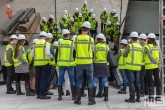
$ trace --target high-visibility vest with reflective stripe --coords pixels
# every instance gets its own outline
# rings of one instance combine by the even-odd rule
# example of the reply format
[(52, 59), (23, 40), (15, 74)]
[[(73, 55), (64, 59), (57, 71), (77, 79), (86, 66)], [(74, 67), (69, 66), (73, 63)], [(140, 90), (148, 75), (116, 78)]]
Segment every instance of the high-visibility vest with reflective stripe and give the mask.
[(114, 20), (114, 18), (112, 14), (110, 12), (109, 17), (109, 21), (112, 23)]
[(84, 19), (87, 18), (88, 14), (87, 11), (88, 13), (88, 7), (86, 6), (85, 8), (84, 5), (81, 9), (82, 13), (82, 15)]
[(54, 25), (55, 21), (54, 20), (51, 22), (48, 21), (47, 24), (49, 28), (49, 29), (54, 28)]
[(118, 29), (114, 29), (114, 34), (113, 39), (114, 41), (118, 40), (120, 32), (120, 30)]
[[(66, 19), (69, 23), (70, 19), (70, 14), (66, 14)], [(64, 15), (63, 14), (61, 18), (63, 18)]]
[(72, 23), (70, 23), (70, 30), (71, 28), (70, 32), (73, 33), (77, 34), (77, 30), (78, 26), (76, 22)]
[[(56, 32), (53, 28), (52, 32), (53, 38), (55, 41), (59, 41), (57, 40), (64, 37), (63, 36), (59, 30), (57, 31)], [(56, 35), (57, 32), (57, 37)]]
[(43, 31), (48, 32), (48, 28), (47, 23), (43, 24), (45, 23), (41, 22), (40, 25), (41, 26), (43, 30), (40, 31)]
[(145, 43), (142, 47), (143, 56), (142, 57), (142, 64), (144, 67), (145, 63), (145, 45), (146, 45)]
[(78, 16), (75, 12), (73, 15), (73, 17), (75, 22), (79, 21), (78, 20)]
[[(28, 63), (26, 55), (26, 53), (23, 46), (20, 46), (19, 49), (19, 51), (22, 47), (23, 53), (22, 54), (22, 58)], [(16, 67), (22, 64), (22, 63), (18, 58), (14, 58), (14, 67)]]
[(126, 69), (125, 58), (124, 56), (123, 58), (123, 54), (125, 50), (123, 49), (118, 50), (122, 53), (121, 54), (118, 62), (118, 69)]
[[(49, 60), (49, 65), (54, 65), (55, 64), (55, 60), (51, 61), (51, 58), (47, 56)], [(53, 48), (51, 43), (47, 42), (50, 47), (50, 49)]]
[(110, 36), (112, 33), (113, 28), (109, 27), (108, 28), (106, 25), (104, 34), (106, 38), (110, 38)]
[(32, 47), (32, 48), (28, 49), (28, 51), (27, 55), (29, 64), (30, 64), (33, 58), (30, 54), (31, 53), (33, 46)]
[(130, 50), (126, 59), (126, 67), (128, 70), (139, 71), (141, 70), (142, 60), (142, 46), (140, 44), (136, 43), (131, 43), (130, 45), (129, 43)]
[(88, 15), (88, 20), (91, 24), (92, 20), (92, 14), (95, 14), (93, 13), (89, 14)]
[[(158, 62), (160, 59), (160, 48), (157, 46), (153, 46), (153, 44), (147, 44), (146, 43), (145, 48), (147, 48), (154, 59)], [(153, 69), (158, 68), (159, 65), (154, 63), (155, 62), (151, 61), (148, 55), (149, 54), (145, 54), (145, 69)]]
[(7, 55), (6, 54), (8, 53), (5, 53), (9, 50), (7, 49), (12, 49), (12, 58), (13, 60), (14, 51), (14, 47), (13, 49), (12, 45), (8, 44), (6, 47), (4, 54), (4, 64), (6, 67), (14, 65), (12, 63), (11, 65), (7, 59)]
[(78, 18), (78, 23), (77, 21), (78, 25), (78, 29), (81, 29), (82, 27), (82, 25), (84, 22), (85, 21), (84, 18), (81, 18), (81, 21), (80, 18)]
[(73, 52), (74, 46), (72, 41), (68, 40), (64, 40), (60, 42), (58, 46), (58, 51), (59, 49), (58, 54), (57, 65), (60, 66), (74, 66), (75, 64), (73, 57)]
[(46, 46), (50, 45), (44, 40), (40, 40), (37, 42), (36, 43), (34, 46), (34, 66), (43, 66), (48, 64), (49, 63), (49, 59), (47, 55), (45, 54), (45, 50)]
[(107, 54), (109, 50), (106, 44), (102, 43), (98, 43), (98, 45), (97, 43), (94, 49), (94, 63), (107, 63)]
[(60, 20), (60, 24), (62, 25), (64, 29), (68, 29), (69, 28), (69, 24), (68, 20), (63, 21), (65, 20)]
[(96, 30), (97, 20), (95, 19), (91, 21), (91, 30)]
[(76, 53), (76, 58), (75, 60), (76, 64), (92, 64), (93, 62), (93, 55), (92, 53), (94, 41), (93, 38), (87, 35), (81, 35), (77, 36), (74, 40), (75, 47)]
[(101, 16), (101, 23), (106, 24), (107, 22), (108, 14), (106, 13), (105, 15), (104, 12), (102, 12), (100, 18)]
[(119, 22), (120, 24), (120, 20), (119, 19), (117, 20), (113, 18), (112, 22), (111, 22), (114, 27), (115, 27), (116, 23)]

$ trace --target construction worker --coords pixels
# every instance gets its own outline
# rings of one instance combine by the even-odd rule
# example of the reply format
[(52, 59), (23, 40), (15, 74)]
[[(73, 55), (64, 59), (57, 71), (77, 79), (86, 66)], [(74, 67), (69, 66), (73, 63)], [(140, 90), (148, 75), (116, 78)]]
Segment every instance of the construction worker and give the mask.
[(90, 10), (88, 14), (88, 20), (91, 24), (92, 18), (93, 13), (94, 15), (93, 9), (90, 9)]
[[(146, 34), (143, 33), (139, 35), (138, 39), (139, 39), (140, 44), (143, 47), (143, 60), (142, 60), (142, 67), (141, 67), (141, 71), (140, 72), (141, 93), (140, 94), (141, 94), (141, 97), (144, 97), (145, 94), (145, 83), (144, 83), (144, 79), (146, 74), (146, 70), (145, 70), (145, 61), (144, 61), (144, 55), (145, 53), (144, 52), (145, 51), (146, 39), (147, 39), (147, 37)], [(148, 84), (146, 83), (146, 88)], [(147, 82), (147, 81), (145, 81), (145, 82)], [(146, 80), (146, 79), (145, 80)]]
[(76, 22), (75, 22), (73, 17), (71, 18), (70, 19), (70, 33), (72, 36), (78, 34), (78, 26)]
[(114, 15), (116, 14), (116, 10), (114, 8), (109, 15), (109, 21), (112, 23), (114, 20)]
[(21, 83), (20, 85), (21, 76), (24, 75), (25, 79), (25, 88), (26, 92), (26, 96), (32, 96), (36, 95), (33, 93), (32, 94), (30, 90), (30, 86), (29, 79), (30, 79), (29, 74), (29, 65), (27, 60), (26, 53), (24, 47), (23, 48), (26, 39), (24, 35), (19, 35), (18, 37), (18, 41), (14, 50), (14, 61), (15, 73), (16, 85), (16, 89), (17, 95), (24, 95), (25, 93), (24, 94), (21, 90)]
[[(46, 85), (47, 95), (52, 95), (54, 94), (50, 91), (48, 90), (50, 90), (51, 78), (51, 77), (53, 73), (51, 71), (53, 67), (54, 69), (53, 64), (54, 66), (55, 62), (54, 60), (52, 61), (51, 62), (51, 57), (49, 60), (49, 71), (47, 75), (47, 80)], [(46, 41), (48, 44), (50, 48), (50, 52), (52, 56), (53, 54), (53, 59), (54, 57), (54, 51), (51, 41), (52, 43), (53, 37), (54, 36), (50, 33), (47, 33)]]
[(126, 39), (122, 39), (120, 43), (120, 48), (119, 53), (116, 59), (117, 59), (118, 64), (118, 68), (122, 78), (123, 83), (122, 84), (123, 88), (119, 91), (118, 90), (118, 94), (127, 94), (126, 90), (127, 84), (126, 68), (125, 57), (123, 57), (123, 54), (126, 48), (128, 43)]
[(95, 37), (97, 33), (98, 21), (97, 22), (95, 14), (92, 14), (92, 18), (90, 24), (91, 22), (91, 30), (90, 28), (91, 38), (92, 36), (95, 40)]
[(47, 23), (47, 19), (44, 17), (42, 17), (42, 22), (40, 24), (40, 31), (43, 31), (48, 32), (49, 30)]
[[(153, 84), (154, 86), (152, 78), (154, 77), (156, 89), (156, 95), (162, 95), (161, 83), (160, 80), (159, 71), (161, 71), (161, 53), (160, 48), (157, 44), (156, 41), (156, 37), (154, 33), (150, 33), (149, 35), (148, 33), (147, 40), (147, 45), (145, 45), (145, 64), (146, 76), (148, 84), (149, 90), (149, 101), (154, 101), (153, 94), (154, 96), (154, 89)], [(160, 97), (158, 96), (156, 96), (156, 101), (160, 99)]]
[(51, 32), (53, 36), (53, 41), (57, 41), (58, 39), (63, 38), (63, 37), (60, 31), (58, 26), (55, 24), (56, 25), (52, 28), (51, 29), (50, 33)]
[(108, 16), (107, 12), (107, 8), (105, 6), (104, 9), (100, 16), (101, 22), (101, 32), (102, 34), (105, 30), (105, 27), (107, 22)]
[(64, 10), (64, 13), (61, 18), (63, 19), (64, 15), (66, 15), (66, 19), (69, 23), (70, 17), (70, 13), (69, 15), (67, 10)]
[(75, 8), (75, 13), (73, 15), (74, 21), (77, 22), (78, 21), (79, 13), (79, 9), (77, 8)]
[(11, 19), (13, 17), (12, 10), (13, 9), (9, 6), (11, 5), (7, 5), (6, 14), (7, 14), (9, 19)]
[(84, 5), (85, 6), (81, 7), (81, 12), (84, 20), (87, 21), (88, 21), (88, 12), (87, 1), (84, 1)]
[[(141, 45), (137, 43), (138, 37), (138, 33), (136, 32), (132, 32), (130, 35), (130, 39), (131, 43), (127, 46), (124, 53), (123, 54), (124, 57), (126, 57), (126, 60), (127, 76), (129, 84), (129, 89), (130, 97), (129, 99), (125, 99), (125, 102), (135, 103), (135, 86), (136, 88), (138, 90), (136, 90), (137, 95), (136, 102), (140, 102), (140, 73), (142, 62), (142, 47)], [(135, 82), (135, 85), (134, 84)]]
[[(109, 71), (109, 69), (107, 63), (109, 60), (108, 61), (109, 56), (108, 58), (109, 55), (107, 54), (110, 54), (110, 51), (108, 46), (104, 44), (104, 38), (105, 38), (103, 34), (101, 34), (101, 33), (97, 35), (97, 44), (95, 45), (94, 52), (94, 80), (93, 78), (94, 82), (94, 96), (96, 93), (97, 82), (99, 81), (99, 85), (103, 85), (104, 89), (104, 101), (108, 101), (108, 77), (110, 76)], [(101, 93), (98, 94), (102, 95), (102, 90)]]
[(114, 50), (116, 52), (112, 55), (116, 55), (118, 52), (119, 45), (120, 31), (120, 25), (118, 21), (115, 25), (115, 27), (113, 31), (113, 36), (114, 48), (110, 50)]
[(35, 73), (35, 67), (33, 65), (34, 61), (32, 56), (30, 54), (35, 44), (35, 43), (39, 41), (38, 39), (34, 39), (33, 42), (33, 44), (29, 50), (28, 48), (27, 59), (29, 64), (29, 68), (30, 72), (29, 71), (30, 79), (30, 84), (31, 92), (34, 93), (35, 93), (35, 75), (36, 71)]
[[(74, 67), (75, 63), (73, 57), (73, 53), (74, 47), (73, 42), (69, 40), (70, 34), (70, 32), (66, 29), (64, 29), (62, 33), (64, 38), (64, 40), (59, 43), (58, 46), (58, 52), (55, 54), (58, 54), (57, 63), (59, 67), (59, 73), (58, 88), (58, 96), (59, 94), (58, 100), (62, 100), (62, 83), (63, 85), (65, 71), (67, 70), (69, 77), (71, 86), (72, 96), (72, 100), (75, 100), (75, 89), (74, 74)], [(68, 53), (68, 54), (64, 54), (67, 53)], [(67, 55), (69, 54), (69, 56)]]
[(7, 74), (6, 85), (7, 89), (6, 94), (15, 94), (16, 92), (13, 88), (11, 84), (12, 83), (12, 79), (14, 74), (14, 66), (13, 55), (15, 46), (17, 42), (17, 36), (15, 35), (11, 35), (10, 37), (10, 41), (8, 45), (6, 47), (4, 54), (4, 64), (7, 69)]
[(110, 21), (109, 20), (106, 24), (105, 31), (104, 29), (104, 33), (106, 40), (106, 44), (108, 44), (110, 38), (111, 42), (112, 40), (111, 41), (113, 34), (113, 29)]
[(40, 38), (41, 39), (37, 42), (36, 43), (30, 54), (34, 59), (34, 64), (36, 72), (36, 89), (37, 99), (49, 99), (52, 97), (48, 96), (47, 97), (46, 83), (47, 79), (47, 75), (49, 71), (49, 60), (53, 61), (54, 59), (53, 55), (51, 54), (50, 53), (50, 45), (45, 41), (47, 36), (46, 32), (42, 31), (39, 36)]
[(82, 32), (81, 27), (82, 29), (82, 25), (84, 22), (85, 21), (84, 18), (83, 18), (81, 13), (79, 13), (78, 22), (77, 20), (78, 26), (78, 31), (80, 35)]
[(54, 16), (52, 15), (50, 15), (48, 20), (47, 23), (49, 30), (50, 33), (51, 28), (54, 28), (54, 22), (55, 24)]
[(116, 14), (113, 16), (114, 18), (112, 22), (112, 24), (115, 28), (116, 23), (118, 22), (119, 24), (120, 21), (118, 17), (119, 17), (118, 14)]
[(74, 102), (75, 104), (80, 105), (81, 103), (81, 94), (82, 84), (84, 80), (84, 70), (85, 72), (87, 77), (88, 85), (88, 97), (89, 97), (88, 101), (88, 105), (92, 105), (96, 103), (93, 94), (93, 55), (92, 51), (94, 43), (94, 39), (92, 37), (88, 36), (88, 32), (89, 32), (91, 27), (89, 22), (87, 21), (85, 21), (82, 26), (82, 34), (78, 36), (74, 39), (75, 48), (76, 52), (75, 62), (76, 64), (77, 80), (76, 86), (77, 88), (77, 96), (75, 101)]
[(67, 19), (67, 16), (65, 15), (63, 15), (62, 21), (61, 19), (59, 23), (61, 30), (65, 29), (69, 29), (69, 23)]

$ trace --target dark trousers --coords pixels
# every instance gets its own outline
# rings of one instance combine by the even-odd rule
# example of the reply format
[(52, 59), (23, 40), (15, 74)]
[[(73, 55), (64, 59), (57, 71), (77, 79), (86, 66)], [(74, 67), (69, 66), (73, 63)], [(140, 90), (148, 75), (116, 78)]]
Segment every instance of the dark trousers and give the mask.
[(29, 73), (15, 73), (15, 80), (17, 83), (21, 83), (20, 82), (22, 75), (25, 79), (25, 83), (29, 83), (30, 78)]
[(95, 37), (97, 33), (97, 30), (90, 30), (91, 36), (92, 37), (94, 38), (95, 41)]
[(46, 95), (47, 90), (46, 89), (46, 83), (49, 70), (49, 65), (45, 65), (43, 66), (37, 66), (35, 67), (36, 73), (36, 85), (35, 86), (36, 90), (36, 94), (39, 95)]
[(146, 74), (145, 66), (142, 66), (140, 73), (140, 80), (141, 88), (141, 92), (143, 95), (145, 91), (145, 87), (144, 78)]
[(156, 68), (154, 69), (146, 70), (146, 76), (148, 84), (148, 87), (153, 87), (154, 83), (153, 85), (152, 74), (154, 76), (155, 82), (156, 87), (161, 87), (160, 76), (159, 77), (159, 72), (158, 68)]
[(11, 84), (14, 73), (15, 69), (14, 71), (14, 66), (11, 66), (7, 67), (7, 75), (6, 84), (7, 90), (13, 90), (12, 85)]
[(50, 89), (51, 79), (51, 75), (52, 65), (49, 65), (48, 69), (49, 67), (47, 76), (46, 80), (47, 78), (46, 85), (46, 90), (48, 91)]
[(103, 33), (105, 29), (106, 24), (101, 23), (101, 33)]

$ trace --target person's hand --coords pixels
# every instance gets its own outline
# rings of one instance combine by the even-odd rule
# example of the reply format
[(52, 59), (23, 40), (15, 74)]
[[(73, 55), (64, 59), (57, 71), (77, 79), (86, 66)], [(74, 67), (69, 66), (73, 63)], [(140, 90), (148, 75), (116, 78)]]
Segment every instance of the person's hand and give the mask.
[(162, 70), (162, 68), (160, 67), (158, 69), (160, 73)]
[(51, 58), (51, 61), (54, 61), (54, 58)]
[(161, 64), (161, 62), (157, 62), (157, 64)]

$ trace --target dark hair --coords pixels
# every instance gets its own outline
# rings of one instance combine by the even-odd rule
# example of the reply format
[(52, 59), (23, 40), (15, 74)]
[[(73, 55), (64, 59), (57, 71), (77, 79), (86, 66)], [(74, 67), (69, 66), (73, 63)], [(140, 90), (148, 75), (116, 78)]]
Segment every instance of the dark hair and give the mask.
[(65, 39), (67, 37), (71, 34), (64, 34), (65, 35), (63, 35)]
[(137, 41), (138, 39), (138, 37), (131, 37), (133, 41)]
[(16, 40), (12, 38), (12, 39), (9, 40), (11, 41)]
[(127, 47), (127, 44), (119, 43), (121, 44), (125, 47)]
[(97, 38), (98, 43), (99, 42), (103, 41), (103, 39), (99, 38)]
[(139, 40), (143, 40), (146, 41), (146, 39), (139, 38), (141, 39)]
[(15, 48), (14, 53), (14, 58), (17, 58), (18, 56), (18, 51), (20, 46), (22, 46), (25, 40), (18, 40), (18, 41)]
[(147, 44), (153, 44), (153, 46), (157, 46), (156, 40), (153, 38), (148, 38)]
[(89, 31), (89, 28), (83, 27), (82, 26), (82, 31), (86, 32)]

